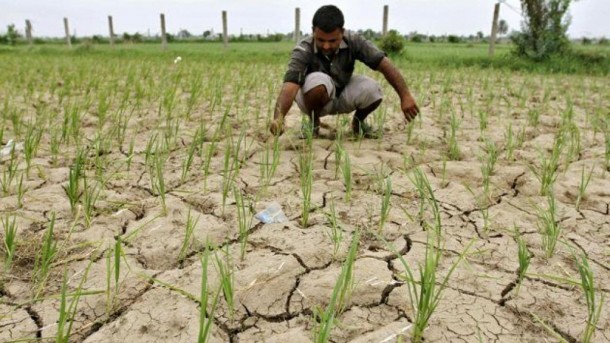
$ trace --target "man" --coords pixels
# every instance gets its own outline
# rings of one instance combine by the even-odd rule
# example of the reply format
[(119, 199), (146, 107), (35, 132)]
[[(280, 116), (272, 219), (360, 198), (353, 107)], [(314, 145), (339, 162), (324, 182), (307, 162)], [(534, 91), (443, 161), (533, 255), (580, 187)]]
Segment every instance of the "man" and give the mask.
[(281, 135), (284, 130), (284, 118), (295, 100), (302, 112), (308, 115), (313, 126), (313, 135), (318, 135), (321, 117), (334, 114), (355, 112), (352, 122), (352, 130), (357, 136), (374, 137), (374, 132), (365, 122), (365, 118), (379, 106), (382, 100), (381, 86), (371, 78), (360, 75), (352, 75), (357, 59), (372, 69), (381, 72), (396, 91), (401, 101), (401, 109), (407, 121), (412, 120), (420, 111), (401, 74), (380, 49), (362, 37), (344, 30), (344, 18), (342, 12), (336, 6), (328, 5), (319, 8), (313, 16), (313, 36), (301, 41), (293, 50), (283, 84), (275, 106), (274, 118), (269, 127), (272, 134)]

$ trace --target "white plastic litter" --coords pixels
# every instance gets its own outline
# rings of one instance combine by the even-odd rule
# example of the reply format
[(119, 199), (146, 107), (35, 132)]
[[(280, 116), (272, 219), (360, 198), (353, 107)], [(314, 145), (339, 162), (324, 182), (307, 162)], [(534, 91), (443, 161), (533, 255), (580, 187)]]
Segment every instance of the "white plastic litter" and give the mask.
[(266, 224), (273, 223), (278, 223), (287, 222), (288, 219), (282, 210), (281, 205), (276, 202), (271, 202), (263, 211), (259, 212), (255, 215), (255, 218), (262, 222)]
[(15, 144), (13, 140), (12, 139), (7, 142), (7, 143), (0, 151), (0, 158), (10, 155), (13, 148), (14, 148), (15, 152), (23, 151), (24, 147), (24, 143), (22, 142)]

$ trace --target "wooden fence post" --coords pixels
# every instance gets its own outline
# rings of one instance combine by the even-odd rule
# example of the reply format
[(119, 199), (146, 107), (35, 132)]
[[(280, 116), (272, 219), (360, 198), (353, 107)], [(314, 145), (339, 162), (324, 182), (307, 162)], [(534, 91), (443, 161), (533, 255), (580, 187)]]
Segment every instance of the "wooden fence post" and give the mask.
[(109, 14), (108, 19), (109, 30), (110, 40), (109, 39), (111, 47), (112, 46), (114, 46), (114, 40), (115, 34), (114, 36), (113, 21), (112, 16), (110, 16)]
[(165, 17), (163, 13), (160, 14), (161, 28), (161, 34), (162, 46), (162, 50), (166, 50), (167, 48), (167, 37), (166, 32)]
[(293, 36), (294, 40), (294, 41), (298, 43), (300, 39), (300, 9), (298, 6), (295, 10), (295, 27)]
[(32, 32), (32, 26), (30, 20), (26, 20), (26, 36), (28, 43), (30, 46), (33, 45)]
[(382, 36), (386, 36), (388, 29), (388, 17), (389, 7), (388, 5), (384, 5), (383, 10), (383, 23)]
[(222, 10), (223, 33), (223, 42), (224, 48), (227, 48), (228, 46), (228, 35), (227, 16), (227, 12)]
[(65, 16), (63, 19), (64, 23), (65, 33), (67, 45), (70, 49), (71, 47), (71, 39), (69, 31), (69, 27), (68, 20)]
[(495, 44), (498, 28), (498, 19), (499, 15), (500, 3), (496, 3), (494, 7), (494, 12), (490, 39), (489, 46), (489, 55), (491, 58), (494, 54), (495, 50)]

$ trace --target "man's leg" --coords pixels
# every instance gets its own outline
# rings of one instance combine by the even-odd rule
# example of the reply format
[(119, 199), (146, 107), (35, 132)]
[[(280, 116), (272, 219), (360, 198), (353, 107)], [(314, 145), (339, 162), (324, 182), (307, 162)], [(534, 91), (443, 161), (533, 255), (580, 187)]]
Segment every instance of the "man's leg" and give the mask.
[(352, 131), (357, 134), (366, 136), (367, 132), (366, 131), (364, 122), (367, 116), (375, 110), (376, 110), (381, 103), (383, 99), (379, 99), (366, 107), (361, 109), (357, 109), (354, 115), (352, 122)]
[(378, 108), (382, 101), (383, 95), (379, 83), (369, 77), (361, 75), (353, 75), (350, 81), (338, 98), (338, 104), (337, 109), (339, 113), (348, 113), (356, 110), (352, 123), (352, 129), (355, 134), (371, 138), (375, 136), (370, 127), (365, 124), (365, 120), (368, 115)]
[(309, 117), (314, 129), (312, 134), (317, 135), (319, 131), (320, 119), (322, 116), (327, 115), (333, 106), (333, 101), (335, 98), (335, 87), (331, 77), (329, 75), (319, 72), (315, 72), (306, 76), (304, 84), (298, 92), (295, 100), (297, 103), (301, 111)]
[(303, 97), (304, 102), (305, 106), (311, 111), (307, 115), (309, 116), (310, 120), (313, 124), (314, 135), (318, 133), (320, 124), (320, 114), (323, 108), (328, 104), (331, 99), (325, 86), (323, 85), (318, 85), (313, 88), (305, 93)]

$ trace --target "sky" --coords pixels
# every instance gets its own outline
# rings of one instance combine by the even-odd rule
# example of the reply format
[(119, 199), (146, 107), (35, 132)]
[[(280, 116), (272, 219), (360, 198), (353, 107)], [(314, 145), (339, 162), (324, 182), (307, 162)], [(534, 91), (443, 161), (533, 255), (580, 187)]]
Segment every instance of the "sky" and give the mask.
[[(70, 33), (80, 36), (102, 35), (108, 36), (108, 15), (112, 15), (115, 35), (125, 32), (156, 35), (160, 32), (160, 12), (165, 14), (167, 32), (175, 34), (183, 28), (194, 34), (200, 35), (207, 30), (222, 32), (221, 11), (226, 10), (228, 14), (228, 34), (286, 33), (294, 31), (295, 8), (299, 7), (301, 14), (301, 30), (306, 33), (311, 30), (311, 18), (318, 7), (331, 3), (338, 6), (344, 12), (346, 28), (354, 30), (371, 28), (376, 31), (382, 31), (383, 5), (389, 5), (388, 27), (405, 34), (415, 31), (425, 34), (441, 35), (445, 34), (472, 35), (480, 31), (488, 35), (491, 30), (494, 5), (498, 0), (390, 0), (382, 1), (366, 0), (310, 1), (278, 0), (197, 0), (26, 0), (0, 0), (0, 32), (5, 32), (7, 25), (12, 24), (23, 34), (26, 18), (32, 22), (34, 36), (45, 37), (60, 37), (64, 36), (63, 17), (69, 18)], [(610, 0), (580, 0), (572, 3), (570, 10), (572, 20), (568, 33), (571, 38), (592, 37), (610, 37)], [(508, 23), (509, 31), (521, 29), (520, 0), (504, 0), (500, 10), (500, 18)]]

